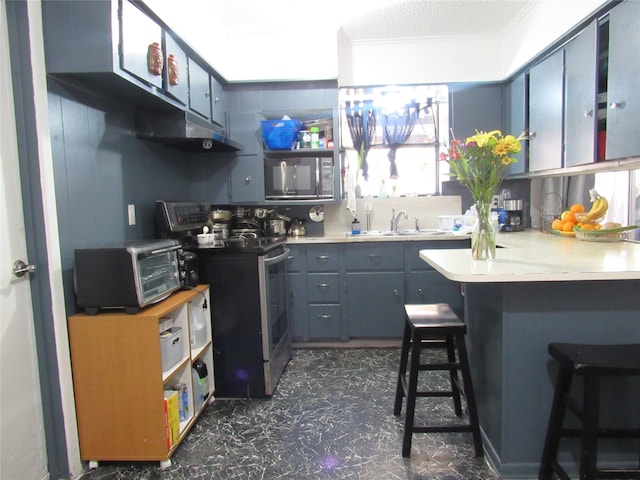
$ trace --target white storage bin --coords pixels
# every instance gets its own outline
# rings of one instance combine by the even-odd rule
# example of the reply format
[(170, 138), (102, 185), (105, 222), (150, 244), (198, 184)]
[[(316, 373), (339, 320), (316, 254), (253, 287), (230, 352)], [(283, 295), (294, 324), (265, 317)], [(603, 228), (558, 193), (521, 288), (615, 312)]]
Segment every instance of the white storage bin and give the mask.
[(160, 335), (162, 370), (167, 371), (177, 364), (183, 357), (184, 348), (183, 329), (179, 327), (174, 327)]

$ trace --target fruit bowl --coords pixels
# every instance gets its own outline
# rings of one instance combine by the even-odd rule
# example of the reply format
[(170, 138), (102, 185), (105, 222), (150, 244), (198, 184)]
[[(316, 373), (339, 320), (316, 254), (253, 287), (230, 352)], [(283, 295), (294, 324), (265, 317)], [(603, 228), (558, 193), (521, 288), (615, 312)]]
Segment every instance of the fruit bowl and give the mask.
[(597, 242), (618, 242), (627, 239), (629, 232), (639, 227), (634, 225), (630, 226), (616, 228), (595, 230), (582, 230), (579, 226), (574, 227), (575, 236), (578, 240)]
[(586, 223), (591, 224), (600, 223), (604, 216), (597, 218), (589, 218), (589, 217), (588, 213), (584, 212), (586, 213), (574, 213), (575, 218), (577, 223)]

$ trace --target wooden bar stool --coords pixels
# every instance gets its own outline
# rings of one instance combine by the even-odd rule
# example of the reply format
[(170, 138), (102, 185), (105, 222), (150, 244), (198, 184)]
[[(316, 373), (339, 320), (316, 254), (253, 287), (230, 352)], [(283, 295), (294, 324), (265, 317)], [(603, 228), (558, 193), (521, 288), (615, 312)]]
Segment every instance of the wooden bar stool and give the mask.
[[(483, 456), (483, 450), (477, 412), (465, 342), (466, 326), (447, 304), (421, 304), (419, 305), (405, 305), (405, 324), (394, 408), (394, 415), (400, 415), (402, 407), (403, 397), (407, 396), (407, 401), (402, 452), (403, 457), (410, 457), (412, 433), (455, 432), (472, 432), (476, 456)], [(462, 417), (461, 396), (465, 397), (469, 422), (465, 424), (434, 424), (418, 426), (414, 425), (416, 397), (453, 397), (454, 409), (457, 416)], [(442, 391), (433, 390), (427, 391), (417, 391), (418, 375), (419, 371), (450, 371), (450, 390)], [(447, 363), (420, 363), (420, 354), (422, 349), (432, 349), (447, 350)], [(409, 366), (409, 375), (408, 384), (406, 378), (407, 366)], [(463, 382), (459, 382), (458, 371), (460, 371)]]
[[(609, 429), (600, 427), (599, 421), (600, 377), (605, 376), (640, 376), (640, 344), (604, 345), (586, 345), (562, 343), (551, 343), (548, 347), (549, 354), (558, 362), (560, 368), (556, 384), (539, 474), (539, 480), (550, 480), (554, 473), (561, 479), (570, 478), (558, 460), (558, 451), (561, 438), (574, 437), (581, 438), (580, 459), (580, 480), (590, 480), (604, 478), (640, 479), (640, 469), (597, 469), (597, 452), (598, 438), (616, 438), (629, 439), (640, 438), (640, 428)], [(570, 396), (570, 388), (574, 374), (584, 377), (582, 405)], [(581, 428), (564, 428), (563, 424), (567, 407), (576, 414), (581, 424)]]

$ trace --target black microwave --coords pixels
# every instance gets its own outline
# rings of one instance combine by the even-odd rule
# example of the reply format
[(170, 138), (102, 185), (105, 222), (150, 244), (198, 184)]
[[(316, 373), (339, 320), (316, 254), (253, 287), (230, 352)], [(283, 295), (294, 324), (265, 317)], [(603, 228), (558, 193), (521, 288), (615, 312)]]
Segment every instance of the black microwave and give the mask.
[(334, 172), (333, 157), (313, 157), (265, 158), (265, 200), (274, 200), (299, 199), (299, 200), (334, 199)]
[(100, 308), (123, 308), (130, 314), (136, 313), (143, 307), (160, 301), (181, 287), (178, 253), (182, 250), (180, 243), (174, 239), (127, 242), (123, 246), (75, 249), (74, 284), (77, 305), (84, 308), (89, 315), (96, 314)]

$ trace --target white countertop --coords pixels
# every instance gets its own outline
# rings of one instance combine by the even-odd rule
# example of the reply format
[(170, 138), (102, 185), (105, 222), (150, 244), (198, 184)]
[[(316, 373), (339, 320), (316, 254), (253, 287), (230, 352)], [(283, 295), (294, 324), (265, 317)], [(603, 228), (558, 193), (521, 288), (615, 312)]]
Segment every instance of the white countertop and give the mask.
[(489, 261), (472, 260), (470, 249), (462, 249), (420, 250), (420, 257), (450, 280), (465, 282), (515, 282), (640, 279), (640, 243), (623, 241), (617, 242), (590, 242), (528, 230), (524, 232), (498, 233), (497, 244), (503, 248), (496, 249), (496, 259)]
[(356, 235), (345, 233), (326, 234), (315, 236), (302, 236), (298, 237), (292, 236), (287, 237), (287, 244), (304, 244), (327, 243), (351, 243), (374, 242), (379, 242), (420, 241), (443, 240), (459, 240), (470, 239), (469, 235), (464, 235), (453, 232), (439, 232), (438, 234), (432, 235), (419, 234), (415, 235), (409, 234), (380, 236), (382, 235), (369, 235), (365, 233)]

